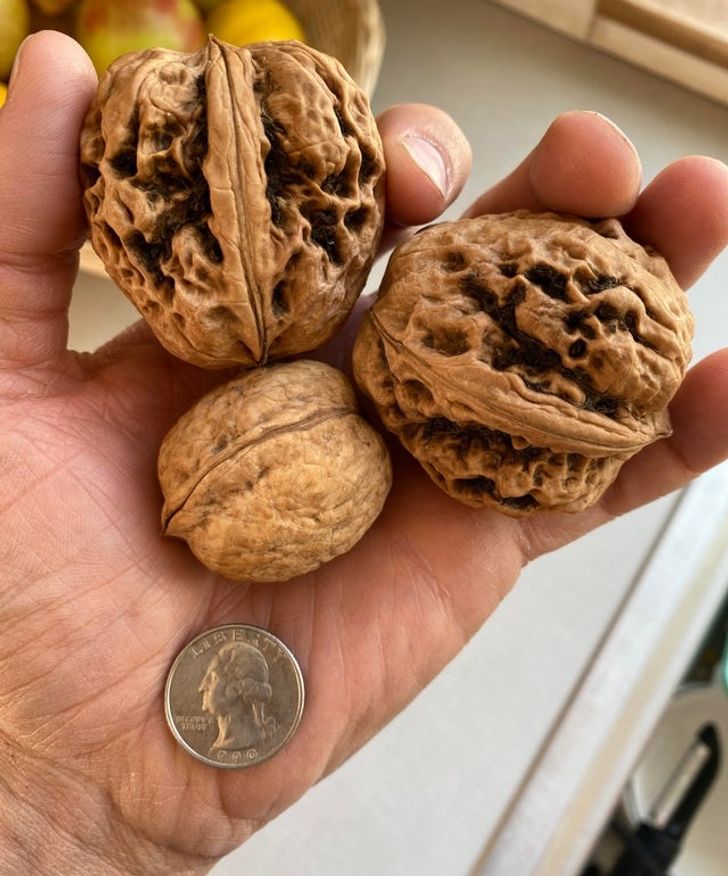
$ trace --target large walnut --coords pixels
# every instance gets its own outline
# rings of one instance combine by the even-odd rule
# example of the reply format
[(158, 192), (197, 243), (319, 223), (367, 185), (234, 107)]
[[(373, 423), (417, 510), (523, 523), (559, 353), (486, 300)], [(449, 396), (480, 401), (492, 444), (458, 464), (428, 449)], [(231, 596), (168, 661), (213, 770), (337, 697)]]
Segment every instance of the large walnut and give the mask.
[(383, 225), (383, 151), (367, 99), (339, 62), (297, 42), (258, 44), (239, 49), (211, 38), (204, 49), (192, 55), (158, 49), (124, 55), (107, 70), (88, 114), (81, 139), (81, 158), (92, 243), (113, 279), (143, 314), (164, 346), (177, 356), (203, 367), (249, 366), (313, 349), (327, 340), (347, 316), (367, 277)]
[(355, 375), (363, 390), (375, 401), (382, 419), (443, 489), (466, 504), (490, 506), (516, 517), (541, 508), (580, 511), (594, 503), (614, 479), (622, 463), (650, 442), (671, 433), (666, 407), (680, 383), (689, 359), (693, 322), (684, 296), (663, 258), (629, 239), (616, 219), (592, 224), (576, 218), (520, 212), (443, 224), (421, 231), (392, 255), (376, 302), (364, 322), (353, 351)]
[(391, 484), (391, 468), (388, 453), (381, 438), (357, 412), (353, 389), (343, 374), (330, 366), (314, 361), (301, 360), (254, 370), (210, 392), (177, 422), (163, 441), (157, 470), (165, 499), (162, 516), (164, 534), (186, 539), (193, 552), (206, 566), (234, 580), (280, 581), (308, 572), (349, 549), (361, 538), (380, 512)]

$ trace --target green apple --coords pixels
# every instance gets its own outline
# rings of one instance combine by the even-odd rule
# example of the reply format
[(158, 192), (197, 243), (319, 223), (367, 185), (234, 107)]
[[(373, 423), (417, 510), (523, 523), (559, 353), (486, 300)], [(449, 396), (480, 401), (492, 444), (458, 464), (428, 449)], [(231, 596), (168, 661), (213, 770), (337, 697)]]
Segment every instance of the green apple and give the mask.
[(11, 71), (16, 52), (20, 44), (29, 31), (29, 11), (25, 0), (0, 0), (0, 20), (2, 24), (0, 28), (0, 79), (7, 79)]
[(204, 44), (206, 33), (203, 19), (192, 0), (110, 0), (82, 0), (77, 13), (75, 36), (86, 50), (100, 75), (119, 55), (129, 52), (158, 47), (187, 52), (194, 51)]

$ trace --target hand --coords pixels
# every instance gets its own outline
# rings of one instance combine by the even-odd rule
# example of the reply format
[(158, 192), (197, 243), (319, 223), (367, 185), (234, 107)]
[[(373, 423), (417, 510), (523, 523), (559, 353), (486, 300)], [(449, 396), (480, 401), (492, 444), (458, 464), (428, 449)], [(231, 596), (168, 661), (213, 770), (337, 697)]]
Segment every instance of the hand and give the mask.
[[(167, 429), (218, 377), (174, 361), (143, 328), (134, 327), (91, 356), (67, 351), (67, 307), (85, 229), (76, 174), (78, 132), (96, 82), (89, 61), (73, 42), (57, 34), (43, 34), (26, 41), (6, 107), (0, 113), (0, 213), (5, 219), (0, 251), (0, 600), (3, 633), (0, 647), (0, 872), (202, 873), (354, 752), (405, 705), (461, 648), (512, 586), (526, 561), (676, 487), (728, 455), (728, 349), (694, 366), (671, 408), (674, 434), (635, 457), (598, 506), (580, 515), (543, 514), (523, 522), (460, 506), (440, 492), (404, 453), (395, 453), (395, 483), (382, 516), (357, 547), (313, 574), (279, 586), (230, 584), (201, 567), (182, 543), (159, 538), (160, 497), (155, 474), (156, 451)], [(591, 216), (625, 215), (630, 233), (664, 252), (681, 284), (690, 285), (728, 241), (728, 169), (709, 158), (687, 158), (666, 168), (640, 195), (639, 158), (621, 133), (596, 113), (569, 113), (557, 119), (528, 158), (509, 177), (481, 197), (469, 212), (551, 208)], [(298, 655), (307, 683), (307, 709), (297, 734), (279, 754), (261, 766), (238, 772), (216, 771), (192, 759), (175, 744), (165, 725), (161, 695), (166, 674), (177, 651), (202, 629), (234, 621), (257, 624), (279, 635)], [(400, 225), (431, 222), (455, 198), (469, 170), (469, 148), (450, 119), (429, 107), (394, 107), (379, 119), (388, 161), (388, 215)], [(425, 176), (402, 143), (405, 134), (418, 134), (414, 154), (444, 157), (446, 173)]]

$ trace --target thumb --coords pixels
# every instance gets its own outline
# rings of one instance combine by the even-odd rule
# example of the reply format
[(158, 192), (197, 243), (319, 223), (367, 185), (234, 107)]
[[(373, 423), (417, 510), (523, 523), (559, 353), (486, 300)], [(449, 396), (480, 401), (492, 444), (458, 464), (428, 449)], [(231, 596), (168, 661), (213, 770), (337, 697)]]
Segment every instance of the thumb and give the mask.
[(77, 42), (60, 33), (48, 31), (29, 36), (19, 48), (5, 106), (0, 111), (0, 215), (5, 216), (0, 241), (0, 310), (4, 318), (0, 323), (0, 365), (3, 369), (55, 365), (65, 351), (67, 308), (76, 268), (76, 252), (85, 234), (78, 169), (78, 139), (84, 115), (96, 87), (96, 77), (90, 61)]
[(96, 79), (92, 64), (81, 47), (69, 37), (53, 30), (29, 36), (18, 49), (6, 104), (0, 115), (0, 215), (14, 218), (7, 224), (0, 246), (4, 254), (41, 258), (79, 246), (85, 229), (78, 178), (78, 143), (81, 124), (96, 87)]

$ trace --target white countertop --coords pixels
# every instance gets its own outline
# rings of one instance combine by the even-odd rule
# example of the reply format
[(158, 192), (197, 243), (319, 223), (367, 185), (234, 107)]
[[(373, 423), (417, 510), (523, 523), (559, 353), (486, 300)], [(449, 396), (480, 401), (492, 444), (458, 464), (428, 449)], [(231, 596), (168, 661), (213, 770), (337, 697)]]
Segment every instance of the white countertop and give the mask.
[[(433, 684), (403, 713), (343, 767), (214, 869), (215, 876), (371, 876), (466, 876), (474, 871), (483, 851), (558, 718), (675, 503), (675, 496), (651, 505), (532, 565), (486, 626)], [(513, 167), (535, 143), (556, 113), (575, 108), (598, 110), (614, 119), (638, 145), (648, 180), (666, 163), (688, 153), (710, 154), (728, 161), (728, 110), (532, 24), (482, 0), (381, 0), (387, 31), (387, 49), (374, 105), (377, 112), (395, 102), (426, 101), (448, 109), (470, 137), (475, 157), (472, 180), (448, 216), (455, 217), (481, 191)], [(77, 285), (71, 315), (72, 342), (86, 348), (104, 339), (98, 314), (102, 311), (104, 329), (131, 321), (136, 314), (110, 283), (82, 276)], [(697, 320), (696, 359), (728, 342), (728, 257), (724, 255), (697, 286), (693, 301)], [(382, 265), (372, 275), (370, 287), (376, 286)]]

